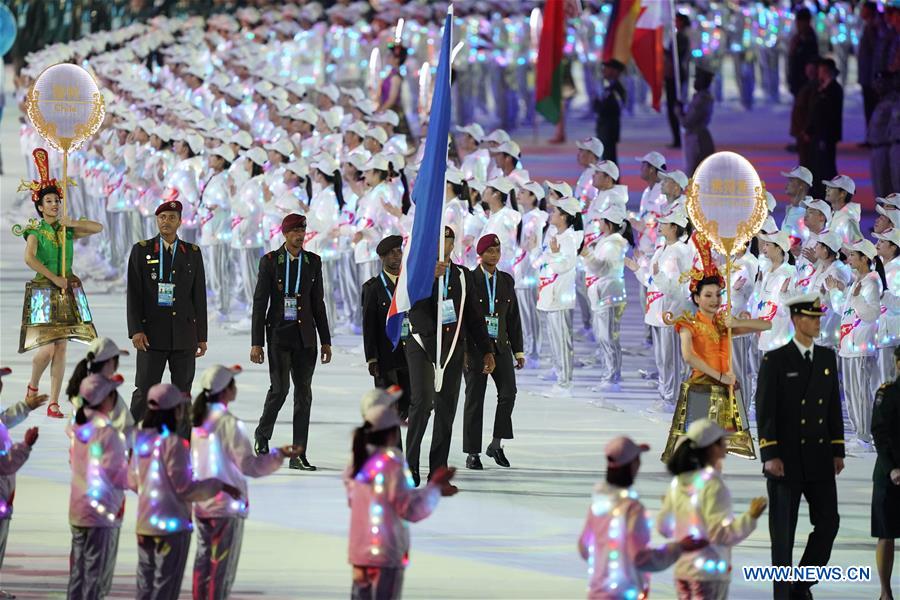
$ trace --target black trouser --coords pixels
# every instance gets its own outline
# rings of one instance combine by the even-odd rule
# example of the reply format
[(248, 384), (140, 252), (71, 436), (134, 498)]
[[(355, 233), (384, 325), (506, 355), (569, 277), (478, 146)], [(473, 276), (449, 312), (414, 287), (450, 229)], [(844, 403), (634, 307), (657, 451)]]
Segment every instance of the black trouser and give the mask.
[(393, 369), (380, 373), (379, 377), (374, 377), (375, 387), (385, 389), (393, 385), (397, 385), (401, 387), (403, 391), (403, 395), (398, 402), (398, 411), (402, 419), (407, 418), (409, 411), (411, 391), (409, 371), (405, 368), (401, 369)]
[[(152, 348), (146, 351), (136, 351), (136, 362), (135, 389), (132, 396), (131, 411), (135, 421), (141, 421), (145, 414), (147, 406), (146, 397), (148, 391), (152, 386), (161, 382), (167, 363), (169, 368), (171, 383), (183, 392), (190, 394), (193, 380), (195, 375), (196, 357), (196, 349), (164, 350), (156, 350)], [(179, 424), (179, 435), (188, 439), (190, 438), (190, 424), (187, 420), (183, 425)]]
[(429, 460), (429, 473), (442, 466), (446, 466), (451, 445), (451, 434), (457, 406), (463, 368), (463, 350), (458, 344), (444, 371), (442, 388), (440, 393), (435, 391), (434, 381), (435, 377), (434, 366), (425, 350), (413, 339), (406, 344), (406, 353), (412, 391), (409, 410), (409, 424), (407, 434), (407, 461), (411, 470), (418, 474), (421, 444), (433, 409), (435, 416)]
[(824, 197), (824, 193), (825, 189), (822, 180), (829, 180), (837, 175), (836, 158), (836, 142), (833, 142), (818, 138), (813, 138), (812, 142), (813, 146), (814, 167), (812, 170), (814, 179), (813, 192), (813, 197), (820, 198)]
[(678, 99), (675, 82), (675, 78), (665, 78), (665, 88), (667, 115), (672, 135), (673, 145), (677, 146), (681, 146), (681, 138), (680, 123), (676, 112), (676, 108)]
[(294, 386), (293, 403), (293, 433), (292, 444), (307, 448), (308, 434), (312, 400), (311, 383), (318, 356), (318, 347), (300, 347), (282, 346), (270, 344), (267, 351), (270, 381), (270, 386), (266, 396), (263, 412), (255, 432), (255, 438), (271, 439), (278, 414), (284, 404), (292, 381)]
[[(482, 449), (482, 441), (484, 406), (488, 375), (483, 374), (482, 360), (476, 361), (470, 356), (464, 372), (466, 385), (465, 392), (463, 441), (463, 452), (470, 454), (480, 453)], [(497, 388), (497, 406), (495, 412), (492, 437), (500, 439), (513, 439), (512, 414), (517, 392), (514, 366), (510, 354), (504, 353), (496, 355), (496, 367), (491, 376)]]
[[(801, 496), (806, 499), (809, 509), (809, 516), (813, 529), (808, 537), (806, 546), (799, 563), (802, 566), (824, 566), (828, 564), (833, 544), (839, 529), (839, 519), (835, 479), (810, 482), (785, 481), (767, 478), (767, 485), (769, 504), (768, 511), (772, 566), (791, 566), (793, 548)], [(787, 582), (774, 582), (774, 599), (780, 600), (789, 598), (791, 585)], [(812, 584), (794, 584), (794, 587), (807, 587)]]
[(598, 139), (603, 143), (603, 155), (601, 159), (617, 163), (617, 139), (615, 135), (603, 134), (598, 134)]
[(867, 130), (872, 115), (879, 99), (873, 85), (861, 85), (862, 91), (866, 129)]

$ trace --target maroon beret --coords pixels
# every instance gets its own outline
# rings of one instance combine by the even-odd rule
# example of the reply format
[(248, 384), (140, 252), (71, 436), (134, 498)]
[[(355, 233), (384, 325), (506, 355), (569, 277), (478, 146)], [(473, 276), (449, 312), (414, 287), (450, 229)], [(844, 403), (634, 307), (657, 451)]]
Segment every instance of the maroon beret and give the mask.
[(484, 253), (487, 249), (493, 246), (500, 246), (500, 240), (496, 234), (490, 233), (492, 234), (487, 234), (481, 237), (478, 242), (476, 248), (477, 254), (480, 255)]
[(164, 212), (168, 212), (172, 211), (177, 212), (180, 214), (182, 213), (182, 203), (177, 200), (168, 200), (161, 204), (155, 211), (155, 215), (158, 215)]
[(283, 234), (295, 229), (302, 228), (306, 228), (307, 220), (305, 216), (293, 213), (286, 216), (282, 221), (281, 230)]

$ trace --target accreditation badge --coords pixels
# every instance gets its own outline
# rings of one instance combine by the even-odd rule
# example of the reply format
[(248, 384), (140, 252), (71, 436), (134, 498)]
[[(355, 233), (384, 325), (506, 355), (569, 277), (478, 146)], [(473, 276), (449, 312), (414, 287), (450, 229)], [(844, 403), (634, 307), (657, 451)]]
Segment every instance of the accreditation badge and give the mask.
[(410, 332), (411, 326), (408, 317), (404, 317), (402, 322), (401, 331), (401, 339), (406, 339), (410, 336)]
[(442, 309), (442, 324), (446, 325), (454, 323), (457, 321), (457, 317), (454, 303), (452, 297), (447, 299), (443, 300)]
[(158, 306), (165, 307), (169, 307), (173, 306), (175, 285), (174, 283), (164, 283), (160, 282), (158, 285)]
[(493, 339), (497, 339), (499, 330), (499, 317), (495, 316), (486, 316), (485, 321), (487, 329), (489, 336)]
[(292, 296), (284, 297), (284, 320), (289, 321), (297, 321), (297, 298)]

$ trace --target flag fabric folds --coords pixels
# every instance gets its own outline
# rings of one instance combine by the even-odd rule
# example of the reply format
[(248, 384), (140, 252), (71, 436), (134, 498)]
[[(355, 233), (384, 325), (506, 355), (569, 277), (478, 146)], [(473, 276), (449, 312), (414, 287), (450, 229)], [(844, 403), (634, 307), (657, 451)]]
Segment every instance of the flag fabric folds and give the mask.
[(386, 323), (386, 333), (396, 347), (399, 342), (405, 313), (417, 302), (431, 296), (435, 278), (434, 273), (438, 258), (438, 247), (443, 240), (442, 223), (448, 148), (449, 142), (451, 113), (450, 78), (450, 56), (452, 40), (452, 5), (445, 20), (429, 120), (429, 126), (423, 158), (412, 194), (412, 200), (415, 204), (415, 213), (412, 227), (403, 255), (402, 264)]
[[(630, 62), (632, 51), (632, 43), (634, 36), (635, 28), (641, 9), (641, 0), (614, 0), (604, 45), (602, 57), (604, 61), (615, 59), (626, 65)], [(664, 0), (653, 0), (659, 2)]]
[(535, 90), (536, 98), (536, 110), (548, 120), (553, 123), (558, 123), (561, 115), (562, 91), (563, 74), (562, 70), (563, 50), (565, 38), (565, 0), (546, 0), (543, 12), (543, 20), (537, 57)]
[(664, 66), (663, 42), (667, 27), (671, 27), (673, 15), (670, 14), (670, 2), (664, 1), (645, 1), (641, 7), (639, 16), (636, 22), (631, 47), (631, 53), (637, 67), (651, 88), (652, 94), (652, 106), (659, 113), (663, 88)]

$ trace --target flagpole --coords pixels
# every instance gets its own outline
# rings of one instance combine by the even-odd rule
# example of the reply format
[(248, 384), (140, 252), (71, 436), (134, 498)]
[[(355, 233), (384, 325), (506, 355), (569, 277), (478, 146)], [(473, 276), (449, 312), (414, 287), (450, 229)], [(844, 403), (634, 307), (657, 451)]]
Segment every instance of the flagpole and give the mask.
[(673, 60), (675, 87), (675, 95), (676, 101), (681, 102), (680, 60), (680, 54), (677, 45), (677, 29), (675, 16), (676, 16), (674, 0), (669, 0), (669, 4), (671, 20), (671, 36), (672, 34), (671, 48)]
[[(444, 369), (442, 362), (442, 351), (443, 305), (445, 285), (445, 277), (450, 275), (445, 271), (439, 279), (437, 310), (436, 317), (436, 360), (434, 372), (434, 387), (436, 392), (440, 392), (442, 388)], [(446, 169), (445, 167), (444, 184), (442, 188), (442, 198), (440, 211), (441, 217), (441, 223), (438, 240), (438, 263), (443, 263), (445, 256), (444, 248), (445, 224), (444, 226), (446, 195)], [(446, 32), (449, 37), (449, 46), (452, 46), (452, 29), (453, 7), (452, 2), (448, 8), (448, 15), (450, 19), (450, 31)], [(452, 58), (448, 57), (451, 61), (447, 69), (448, 85), (452, 83)], [(445, 166), (449, 156), (449, 140), (445, 140), (446, 145), (445, 154)]]

